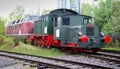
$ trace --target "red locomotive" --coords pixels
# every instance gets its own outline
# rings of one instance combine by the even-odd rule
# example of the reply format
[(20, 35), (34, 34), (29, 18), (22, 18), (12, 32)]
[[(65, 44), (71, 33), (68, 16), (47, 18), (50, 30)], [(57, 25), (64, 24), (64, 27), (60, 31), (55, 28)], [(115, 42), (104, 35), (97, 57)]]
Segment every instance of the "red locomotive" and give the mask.
[(6, 35), (9, 36), (16, 36), (21, 35), (19, 36), (24, 35), (22, 36), (26, 35), (30, 35), (33, 34), (34, 28), (34, 21), (38, 20), (40, 18), (37, 16), (25, 16), (27, 17), (17, 20), (16, 20), (12, 22), (8, 23), (7, 27), (6, 28)]

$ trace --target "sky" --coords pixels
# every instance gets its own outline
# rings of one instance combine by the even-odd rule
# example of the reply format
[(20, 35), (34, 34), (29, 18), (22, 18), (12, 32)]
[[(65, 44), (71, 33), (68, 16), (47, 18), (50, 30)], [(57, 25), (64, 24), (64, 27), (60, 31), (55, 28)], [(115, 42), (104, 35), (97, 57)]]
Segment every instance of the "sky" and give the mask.
[(17, 5), (20, 5), (24, 7), (25, 11), (25, 13), (29, 14), (32, 13), (37, 13), (40, 6), (40, 10), (47, 9), (56, 9), (57, 7), (57, 0), (0, 0), (0, 16), (7, 17), (9, 14), (11, 12), (15, 9)]
[[(38, 11), (40, 7), (40, 12), (44, 9), (48, 9), (52, 10), (58, 8), (57, 4), (57, 0), (0, 0), (0, 16), (7, 17), (8, 17), (8, 16), (10, 13), (11, 12), (15, 9), (17, 5), (20, 5), (24, 7), (25, 11), (25, 13), (30, 14), (32, 14), (30, 13), (36, 14)], [(81, 2), (90, 3), (92, 4), (92, 0), (81, 0)]]

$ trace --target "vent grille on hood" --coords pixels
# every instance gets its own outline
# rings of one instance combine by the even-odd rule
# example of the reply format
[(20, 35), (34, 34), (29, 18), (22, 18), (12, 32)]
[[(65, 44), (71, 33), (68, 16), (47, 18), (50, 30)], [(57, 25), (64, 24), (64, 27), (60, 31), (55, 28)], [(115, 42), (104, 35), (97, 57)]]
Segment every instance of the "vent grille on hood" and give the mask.
[(94, 27), (87, 27), (86, 30), (86, 35), (89, 36), (94, 36)]

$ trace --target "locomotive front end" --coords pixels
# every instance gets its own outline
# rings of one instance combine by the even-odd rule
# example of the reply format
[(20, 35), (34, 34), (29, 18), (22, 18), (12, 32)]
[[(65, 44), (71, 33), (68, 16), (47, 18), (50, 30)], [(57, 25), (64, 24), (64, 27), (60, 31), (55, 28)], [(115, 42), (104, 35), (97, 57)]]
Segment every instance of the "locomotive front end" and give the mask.
[[(110, 42), (111, 41), (111, 37), (107, 35), (106, 36), (100, 32), (99, 27), (91, 23), (90, 19), (88, 18), (84, 20), (84, 23), (85, 25), (82, 25), (79, 31), (78, 32), (78, 37), (79, 35), (78, 40), (78, 47), (81, 48), (91, 50), (96, 50), (97, 51), (106, 46), (105, 45), (105, 44)], [(85, 24), (85, 23), (86, 21), (87, 23)]]
[(111, 37), (107, 35), (104, 35), (100, 32), (99, 27), (94, 24), (92, 24), (92, 17), (88, 17), (86, 16), (82, 17), (82, 15), (80, 18), (78, 17), (71, 18), (71, 24), (73, 24), (73, 25), (69, 27), (69, 32), (67, 38), (67, 46), (70, 46), (76, 49), (75, 52), (76, 50), (80, 50), (84, 51), (82, 50), (86, 51), (84, 50), (96, 52), (101, 50), (101, 48), (104, 48), (106, 43), (110, 42), (111, 41)]
[(91, 23), (91, 25), (89, 24), (84, 26), (80, 29), (84, 29), (78, 32), (79, 36), (79, 39), (78, 46), (87, 46), (89, 48), (100, 48), (104, 47), (105, 43), (107, 43), (111, 41), (111, 37), (107, 35), (107, 36), (102, 35), (99, 30), (99, 29), (96, 25), (92, 25)]

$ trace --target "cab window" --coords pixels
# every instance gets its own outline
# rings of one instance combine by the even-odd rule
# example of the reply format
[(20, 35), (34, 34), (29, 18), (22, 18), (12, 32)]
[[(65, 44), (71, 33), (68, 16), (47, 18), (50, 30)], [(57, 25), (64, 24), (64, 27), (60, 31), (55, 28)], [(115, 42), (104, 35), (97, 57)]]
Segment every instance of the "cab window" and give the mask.
[(57, 18), (54, 18), (55, 23), (55, 27), (57, 27)]
[(92, 23), (92, 19), (90, 18), (84, 18), (83, 20), (83, 24), (87, 24)]
[(63, 17), (62, 20), (62, 25), (70, 25), (70, 18), (68, 17)]
[(55, 19), (54, 17), (55, 27), (59, 27), (61, 22), (61, 17), (56, 17)]

